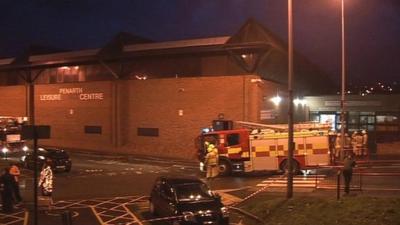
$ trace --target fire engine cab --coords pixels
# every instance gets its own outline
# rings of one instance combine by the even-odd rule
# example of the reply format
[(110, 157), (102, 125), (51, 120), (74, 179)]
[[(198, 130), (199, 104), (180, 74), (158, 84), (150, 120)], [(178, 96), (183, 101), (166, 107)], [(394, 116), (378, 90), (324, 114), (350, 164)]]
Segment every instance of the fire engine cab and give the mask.
[[(286, 171), (288, 166), (288, 133), (286, 124), (278, 125), (268, 125), (239, 121), (235, 122), (251, 128), (232, 129), (232, 126), (225, 126), (225, 129), (207, 131), (203, 132), (198, 138), (197, 145), (200, 164), (202, 170), (204, 157), (207, 153), (205, 146), (205, 142), (214, 143), (218, 150), (219, 156), (220, 175), (228, 175), (234, 172), (273, 171)], [(293, 172), (297, 173), (302, 169), (319, 165), (330, 165), (329, 139), (328, 137), (329, 125), (316, 123), (310, 123), (294, 124), (294, 130), (293, 137), (295, 144), (293, 167)]]

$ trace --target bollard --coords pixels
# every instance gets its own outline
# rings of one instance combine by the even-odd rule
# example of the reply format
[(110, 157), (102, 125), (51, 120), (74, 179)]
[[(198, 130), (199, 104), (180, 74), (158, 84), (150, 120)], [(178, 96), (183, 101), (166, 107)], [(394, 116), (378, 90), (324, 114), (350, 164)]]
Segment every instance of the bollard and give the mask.
[(71, 211), (67, 210), (61, 213), (62, 221), (62, 225), (72, 225), (72, 215)]
[(341, 199), (340, 198), (340, 179), (341, 173), (340, 168), (337, 173), (337, 200)]

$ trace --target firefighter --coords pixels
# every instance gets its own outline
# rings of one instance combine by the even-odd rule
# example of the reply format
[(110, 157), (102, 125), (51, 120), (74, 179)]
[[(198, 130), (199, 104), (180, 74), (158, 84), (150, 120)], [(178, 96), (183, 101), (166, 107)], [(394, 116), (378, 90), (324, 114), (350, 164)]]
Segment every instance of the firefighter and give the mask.
[(368, 136), (366, 130), (362, 130), (362, 146), (361, 155), (363, 156), (367, 156), (368, 152)]
[(205, 155), (205, 159), (204, 163), (207, 170), (206, 178), (209, 179), (211, 179), (217, 176), (218, 176), (219, 171), (218, 164), (219, 159), (218, 161), (219, 156), (218, 155), (218, 151), (214, 144), (208, 144), (207, 149), (208, 152), (206, 156)]
[(363, 141), (363, 137), (358, 131), (357, 134), (354, 139), (355, 146), (352, 147), (355, 149), (355, 154), (356, 156), (360, 156), (362, 155)]
[(330, 131), (328, 132), (329, 142), (329, 146), (330, 160), (331, 164), (333, 164), (335, 163), (335, 159), (336, 151), (337, 151), (335, 146), (336, 142), (336, 139), (337, 135), (335, 131)]
[(342, 142), (341, 133), (338, 133), (337, 136), (335, 143), (335, 153), (336, 159), (340, 158), (343, 153), (341, 151), (342, 149), (341, 148)]
[(51, 167), (51, 161), (50, 159), (46, 159), (45, 163), (43, 166), (43, 168), (40, 174), (40, 179), (38, 183), (38, 185), (41, 189), (42, 193), (43, 196), (47, 196), (51, 197), (52, 196), (53, 186), (53, 173)]
[(2, 201), (2, 211), (5, 213), (10, 213), (14, 210), (13, 203), (13, 189), (15, 181), (13, 177), (10, 173), (10, 169), (9, 168), (5, 168), (0, 178), (0, 190)]
[(345, 142), (344, 149), (345, 153), (344, 156), (351, 155), (353, 152), (352, 145), (351, 141), (352, 141), (350, 136), (346, 133), (345, 134)]
[(22, 200), (21, 195), (20, 197), (19, 182), (20, 171), (16, 163), (11, 163), (10, 166), (10, 173), (13, 177), (15, 181), (13, 184), (13, 189), (14, 199), (17, 204), (21, 202)]

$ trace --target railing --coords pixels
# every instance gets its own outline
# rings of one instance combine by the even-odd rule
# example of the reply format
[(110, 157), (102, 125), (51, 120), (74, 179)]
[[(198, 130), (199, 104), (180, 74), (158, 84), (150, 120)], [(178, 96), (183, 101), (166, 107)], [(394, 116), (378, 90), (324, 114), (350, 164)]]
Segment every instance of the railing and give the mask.
[[(350, 191), (376, 190), (378, 191), (381, 190), (400, 191), (400, 187), (389, 187), (399, 185), (399, 183), (394, 182), (399, 179), (384, 179), (384, 177), (400, 177), (400, 172), (371, 172), (365, 171), (365, 168), (358, 168), (354, 168), (350, 185)], [(315, 183), (315, 189), (321, 189), (336, 190), (338, 200), (340, 197), (340, 193), (344, 188), (343, 181), (342, 166), (316, 166)], [(365, 181), (366, 177), (373, 177), (377, 178), (373, 180), (368, 181), (376, 184), (366, 184)], [(384, 181), (388, 182), (387, 187), (386, 187), (377, 181), (381, 178)], [(372, 168), (367, 163), (366, 168)], [(320, 174), (325, 174), (325, 176)]]

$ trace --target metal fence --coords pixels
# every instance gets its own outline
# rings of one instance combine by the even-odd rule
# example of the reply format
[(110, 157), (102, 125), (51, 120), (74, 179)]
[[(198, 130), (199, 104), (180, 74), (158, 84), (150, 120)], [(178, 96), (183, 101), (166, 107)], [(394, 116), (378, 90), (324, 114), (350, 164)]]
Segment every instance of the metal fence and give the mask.
[[(365, 168), (354, 168), (352, 178), (350, 185), (350, 191), (400, 191), (400, 172), (395, 171), (385, 172), (372, 172)], [(318, 189), (336, 190), (339, 193), (344, 190), (344, 180), (342, 172), (342, 166), (334, 166), (332, 167), (317, 167), (315, 171), (315, 188)]]

